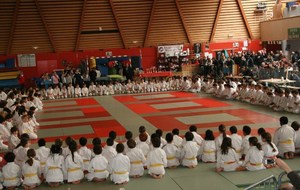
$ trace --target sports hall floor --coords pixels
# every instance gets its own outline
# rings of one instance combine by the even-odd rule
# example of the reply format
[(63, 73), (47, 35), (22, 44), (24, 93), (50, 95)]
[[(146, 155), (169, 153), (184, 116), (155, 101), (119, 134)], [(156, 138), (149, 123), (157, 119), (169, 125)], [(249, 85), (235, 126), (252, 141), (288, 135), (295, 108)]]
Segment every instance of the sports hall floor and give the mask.
[[(274, 112), (268, 108), (260, 106), (254, 106), (249, 104), (236, 101), (226, 101), (214, 98), (209, 95), (203, 94), (196, 94), (180, 92), (163, 92), (165, 93), (147, 94), (136, 94), (92, 97), (73, 99), (49, 100), (44, 101), (44, 108), (43, 112), (36, 114), (41, 127), (38, 132), (39, 137), (47, 139), (49, 147), (55, 139), (59, 137), (63, 139), (68, 136), (73, 136), (76, 140), (83, 136), (87, 137), (89, 141), (96, 136), (101, 137), (103, 143), (104, 142), (110, 130), (115, 130), (118, 135), (118, 140), (123, 141), (126, 130), (131, 130), (135, 137), (138, 133), (138, 127), (143, 124), (150, 134), (159, 128), (166, 132), (170, 131), (174, 128), (180, 128), (182, 136), (187, 130), (188, 126), (195, 124), (198, 128), (198, 132), (203, 134), (207, 128), (217, 132), (218, 125), (222, 123), (228, 126), (236, 125), (240, 131), (243, 125), (248, 125), (252, 127), (254, 136), (259, 127), (264, 127), (268, 131), (273, 133), (275, 129), (279, 126), (278, 120), (280, 116), (284, 115), (288, 116), (290, 122), (296, 120), (300, 121), (299, 115)], [(207, 164), (199, 163), (198, 167), (194, 169), (181, 168), (173, 169), (167, 169), (166, 174), (163, 179), (159, 180), (152, 179), (147, 175), (138, 179), (131, 179), (127, 185), (121, 186), (117, 186), (108, 181), (103, 183), (98, 183), (84, 182), (79, 185), (73, 185), (65, 184), (57, 189), (87, 189), (118, 190), (121, 188), (128, 190), (182, 190), (207, 189), (211, 190), (218, 189), (240, 189), (271, 175), (278, 176), (282, 171), (276, 168), (262, 171), (252, 172), (230, 172), (218, 174), (214, 171), (215, 164)], [(300, 169), (300, 157), (287, 161), (293, 169)], [(39, 189), (50, 189), (44, 183)]]

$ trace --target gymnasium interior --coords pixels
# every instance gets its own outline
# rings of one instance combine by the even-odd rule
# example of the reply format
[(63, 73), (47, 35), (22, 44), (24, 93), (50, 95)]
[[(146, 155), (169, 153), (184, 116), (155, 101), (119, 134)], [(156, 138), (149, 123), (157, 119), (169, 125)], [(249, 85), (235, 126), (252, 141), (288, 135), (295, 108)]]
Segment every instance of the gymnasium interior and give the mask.
[[(219, 71), (209, 68), (205, 61), (245, 55), (246, 63), (253, 56), (254, 63), (259, 60), (259, 56), (266, 54), (265, 60), (251, 70), (251, 77), (267, 85), (300, 91), (300, 79), (300, 1), (292, 0), (110, 0), (0, 0), (0, 89), (46, 89), (52, 85), (51, 76), (55, 71), (60, 77), (69, 69), (79, 69), (87, 75), (93, 68), (98, 71), (96, 81), (102, 84), (119, 82), (123, 84), (129, 79), (126, 72), (129, 64), (132, 69), (132, 80), (167, 80), (172, 77), (185, 77), (202, 76), (206, 79), (228, 78), (242, 82), (247, 76), (238, 64), (223, 67)], [(223, 123), (227, 128), (235, 125), (238, 129), (238, 134), (242, 135), (242, 128), (246, 125), (252, 128), (251, 134), (255, 136), (260, 127), (272, 134), (280, 127), (279, 118), (286, 115), (290, 122), (300, 121), (299, 113), (272, 110), (267, 106), (257, 105), (235, 100), (228, 100), (203, 92), (192, 93), (179, 90), (131, 93), (116, 93), (112, 95), (93, 95), (86, 97), (77, 97), (49, 99), (43, 98), (43, 110), (36, 113), (36, 118), (40, 125), (37, 132), (38, 138), (45, 138), (49, 148), (57, 138), (64, 139), (71, 135), (78, 143), (79, 137), (87, 137), (88, 147), (92, 148), (92, 138), (99, 137), (104, 144), (111, 130), (117, 133), (117, 141), (122, 143), (126, 140), (124, 136), (126, 131), (132, 131), (134, 137), (139, 136), (138, 126), (145, 126), (148, 133), (152, 134), (158, 128), (165, 134), (178, 127), (181, 137), (189, 130), (189, 126), (195, 125), (199, 134), (203, 137), (208, 128), (214, 132), (215, 137), (219, 135), (218, 126)], [(228, 189), (244, 189), (257, 183), (252, 189), (276, 189), (279, 183), (288, 181), (286, 175), (281, 176), (283, 170), (277, 167), (258, 171), (224, 172), (216, 173), (216, 163), (204, 163), (199, 161), (197, 168), (190, 169), (180, 166), (175, 169), (166, 169), (166, 175), (161, 179), (157, 180), (148, 175), (145, 169), (145, 176), (135, 179), (131, 178), (127, 185), (115, 185), (109, 180), (99, 183), (84, 181), (77, 185), (66, 183), (55, 189), (83, 189), (122, 190), (190, 190), (207, 189), (211, 190)], [(295, 171), (300, 171), (300, 158), (297, 154), (294, 159), (284, 161)], [(281, 55), (290, 64), (286, 67), (281, 65)], [(50, 189), (47, 183), (43, 183), (36, 189)], [(31, 140), (31, 147), (37, 148), (37, 140)], [(267, 53), (272, 57), (272, 62), (268, 63)]]

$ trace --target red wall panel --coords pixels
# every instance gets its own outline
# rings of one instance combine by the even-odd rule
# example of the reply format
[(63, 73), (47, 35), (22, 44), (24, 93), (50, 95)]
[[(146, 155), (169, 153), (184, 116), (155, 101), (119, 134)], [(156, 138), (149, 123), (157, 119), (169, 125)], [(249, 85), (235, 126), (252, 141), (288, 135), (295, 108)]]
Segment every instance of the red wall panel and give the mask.
[[(41, 76), (44, 72), (52, 72), (53, 69), (63, 69), (62, 61), (65, 60), (69, 62), (72, 62), (75, 67), (79, 64), (81, 59), (87, 59), (90, 57), (100, 57), (105, 56), (106, 51), (111, 51), (114, 56), (122, 55), (135, 56), (142, 56), (142, 67), (145, 69), (153, 66), (156, 64), (157, 52), (156, 47), (150, 47), (146, 48), (114, 49), (96, 50), (91, 50), (80, 52), (70, 52), (48, 53), (37, 53), (36, 56), (37, 67), (22, 68), (18, 68), (23, 71), (27, 82), (32, 78)], [(233, 49), (233, 41), (230, 42), (214, 43), (209, 44), (209, 50), (206, 50), (204, 44), (202, 44), (202, 52), (208, 52), (212, 53), (217, 50), (228, 49)], [(260, 40), (255, 40), (248, 43), (248, 49), (255, 51), (261, 50), (262, 48)], [(15, 58), (16, 60), (16, 55), (12, 55), (8, 56), (0, 56), (0, 63), (5, 61), (9, 58)], [(239, 41), (239, 47), (233, 50), (236, 52), (242, 50), (243, 45), (243, 41)], [(192, 46), (184, 46), (184, 50), (189, 47), (192, 54)]]

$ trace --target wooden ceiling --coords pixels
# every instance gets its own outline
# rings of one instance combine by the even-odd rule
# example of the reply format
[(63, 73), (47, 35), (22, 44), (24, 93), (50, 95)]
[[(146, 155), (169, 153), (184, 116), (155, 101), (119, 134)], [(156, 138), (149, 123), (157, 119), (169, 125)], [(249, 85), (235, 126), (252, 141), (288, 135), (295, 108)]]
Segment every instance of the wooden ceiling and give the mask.
[(216, 42), (232, 40), (255, 39), (260, 39), (259, 22), (270, 17), (275, 0), (263, 0), (267, 3), (268, 11), (264, 14), (255, 14), (254, 11), (258, 1), (254, 0), (0, 0), (0, 55), (5, 55), (21, 53), (53, 52), (74, 51), (97, 49), (143, 47), (154, 46), (164, 44), (177, 44), (179, 43), (190, 44), (201, 42)]

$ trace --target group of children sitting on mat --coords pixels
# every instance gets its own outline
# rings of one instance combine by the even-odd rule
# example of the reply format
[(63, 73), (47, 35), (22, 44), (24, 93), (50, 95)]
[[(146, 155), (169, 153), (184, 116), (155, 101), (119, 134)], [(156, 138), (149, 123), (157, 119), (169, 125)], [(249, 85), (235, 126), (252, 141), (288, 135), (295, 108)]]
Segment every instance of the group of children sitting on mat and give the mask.
[(296, 121), (292, 123), (292, 127), (288, 125), (288, 118), (284, 116), (280, 118), (280, 128), (277, 129), (272, 140), (272, 135), (261, 128), (258, 130), (259, 136), (252, 136), (250, 126), (243, 126), (243, 137), (237, 134), (237, 129), (235, 126), (229, 127), (230, 135), (228, 134), (224, 125), (219, 126), (219, 136), (215, 137), (211, 130), (206, 130), (204, 138), (198, 134), (196, 126), (190, 126), (183, 138), (179, 135), (179, 129), (174, 129), (163, 138), (163, 134), (162, 130), (158, 129), (150, 136), (143, 125), (139, 127), (139, 135), (133, 139), (133, 134), (130, 130), (125, 133), (126, 142), (115, 142), (117, 135), (115, 131), (110, 132), (105, 145), (106, 146), (102, 146), (100, 138), (96, 138), (92, 139), (93, 149), (87, 148), (87, 140), (84, 136), (79, 139), (80, 147), (72, 137), (66, 137), (64, 146), (61, 139), (56, 140), (49, 150), (46, 146), (46, 140), (41, 138), (38, 141), (39, 148), (35, 150), (31, 148), (30, 139), (29, 135), (25, 133), (21, 135), (18, 145), (4, 155), (4, 159), (6, 162), (1, 171), (2, 185), (7, 188), (14, 188), (22, 184), (25, 189), (31, 189), (37, 187), (44, 181), (48, 183), (51, 187), (58, 187), (62, 182), (78, 184), (85, 178), (89, 181), (100, 182), (105, 181), (110, 176), (111, 181), (116, 184), (124, 184), (128, 183), (130, 177), (134, 178), (143, 177), (145, 169), (148, 169), (148, 174), (157, 179), (162, 178), (165, 174), (165, 168), (175, 168), (181, 165), (188, 168), (195, 168), (200, 160), (205, 163), (216, 163), (216, 171), (219, 172), (225, 171), (258, 170), (274, 167), (276, 163), (277, 156), (287, 159), (293, 159), (295, 152), (299, 152), (300, 143), (299, 123)]
[(200, 79), (196, 77), (192, 79), (187, 81), (188, 77), (172, 77), (165, 79), (154, 79), (144, 80), (144, 79), (133, 81), (129, 80), (126, 82), (120, 82), (116, 81), (114, 82), (104, 83), (92, 82), (88, 85), (84, 83), (81, 87), (80, 84), (68, 84), (56, 85), (48, 87), (48, 89), (41, 89), (42, 98), (43, 97), (46, 99), (52, 99), (69, 98), (78, 97), (97, 96), (108, 95), (121, 94), (142, 93), (146, 93), (157, 92), (181, 90), (186, 91), (185, 81), (191, 82), (190, 86), (188, 87), (190, 91), (196, 92), (200, 92), (201, 88)]
[[(179, 135), (179, 130), (175, 129), (170, 133), (166, 134), (166, 139), (162, 137), (162, 131), (158, 129), (155, 134), (149, 135), (144, 127), (139, 127), (140, 135), (132, 140), (132, 133), (128, 131), (125, 136), (127, 140), (123, 143), (115, 143), (116, 133), (111, 132), (102, 150), (100, 138), (93, 139), (93, 150), (86, 148), (87, 141), (84, 137), (79, 140), (80, 147), (77, 151), (77, 143), (70, 137), (66, 139), (66, 147), (62, 147), (62, 142), (59, 138), (50, 148), (45, 148), (45, 139), (40, 139), (38, 143), (40, 148), (36, 150), (30, 148), (30, 139), (37, 139), (36, 131), (39, 125), (35, 118), (35, 110), (43, 110), (42, 95), (34, 90), (29, 89), (27, 94), (12, 90), (7, 93), (0, 91), (0, 112), (5, 114), (0, 116), (1, 149), (7, 151), (4, 158), (7, 164), (2, 168), (2, 185), (8, 188), (13, 188), (18, 186), (22, 183), (27, 190), (36, 187), (44, 180), (51, 186), (56, 187), (62, 182), (79, 183), (84, 177), (90, 181), (103, 181), (110, 175), (111, 180), (116, 184), (128, 183), (130, 177), (141, 177), (144, 173), (144, 168), (148, 168), (148, 173), (155, 178), (161, 178), (165, 173), (165, 167), (174, 168), (180, 165), (190, 168), (196, 167), (199, 161), (217, 163), (216, 171), (258, 170), (273, 167), (277, 155), (287, 159), (292, 159), (295, 152), (299, 152), (299, 122), (293, 122), (290, 128), (287, 117), (280, 118), (281, 127), (277, 129), (272, 140), (272, 136), (261, 128), (259, 131), (260, 137), (251, 137), (251, 129), (248, 125), (243, 127), (244, 138), (237, 134), (237, 128), (233, 126), (229, 129), (231, 135), (227, 135), (225, 125), (219, 125), (220, 135), (215, 138), (211, 130), (206, 131), (204, 139), (198, 134), (196, 126), (191, 126), (190, 131), (185, 134), (183, 140)], [(190, 91), (188, 78), (183, 78), (177, 90)], [(200, 79), (195, 77), (195, 82), (201, 86)], [(205, 91), (210, 88), (202, 86)], [(240, 162), (241, 158), (245, 160)]]
[(212, 94), (217, 97), (233, 100), (238, 100), (251, 103), (251, 104), (268, 106), (276, 111), (285, 111), (295, 113), (300, 113), (300, 99), (299, 90), (295, 89), (289, 90), (291, 89), (271, 88), (263, 85), (254, 81), (253, 79), (240, 82), (236, 80), (231, 80), (224, 78), (218, 81), (211, 79), (204, 78), (204, 76), (195, 76), (193, 77), (172, 77), (167, 79), (155, 80), (147, 80), (129, 81), (126, 83), (117, 82), (113, 83), (108, 83), (107, 85), (98, 83), (94, 85), (93, 81), (89, 86), (83, 83), (82, 89), (77, 83), (74, 88), (72, 84), (52, 87), (50, 86), (47, 90), (43, 89), (41, 90), (42, 96), (47, 99), (52, 99), (65, 98), (110, 95), (118, 94), (160, 92), (177, 90), (197, 93), (201, 91)]
[(267, 106), (276, 111), (284, 111), (294, 113), (300, 113), (300, 99), (299, 90), (295, 89), (291, 89), (287, 88), (283, 89), (276, 86), (271, 88), (260, 83), (258, 83), (253, 80), (244, 80), (243, 82), (239, 82), (235, 80), (221, 80), (215, 83), (213, 79), (206, 79), (202, 86), (202, 91), (213, 95), (220, 98), (224, 98), (230, 100), (237, 100), (250, 103), (254, 105), (260, 105)]

